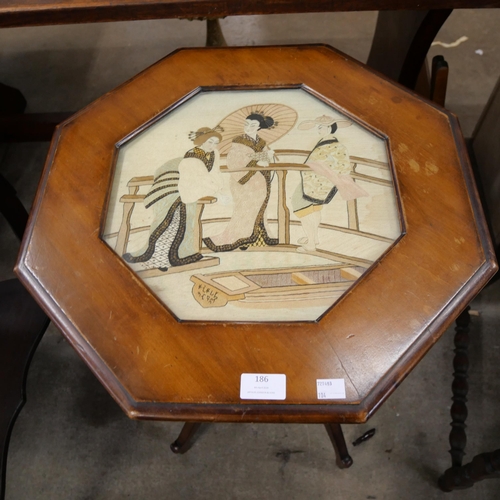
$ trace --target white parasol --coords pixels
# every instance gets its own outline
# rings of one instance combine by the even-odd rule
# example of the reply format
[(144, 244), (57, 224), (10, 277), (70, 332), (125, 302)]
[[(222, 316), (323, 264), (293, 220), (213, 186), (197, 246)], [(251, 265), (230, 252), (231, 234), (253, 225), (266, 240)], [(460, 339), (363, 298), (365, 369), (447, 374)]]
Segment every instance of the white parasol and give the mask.
[(246, 118), (253, 113), (258, 113), (265, 116), (269, 116), (274, 120), (275, 124), (272, 128), (259, 130), (258, 135), (269, 145), (276, 141), (283, 136), (293, 128), (297, 120), (298, 115), (296, 111), (290, 107), (282, 104), (266, 103), (268, 104), (257, 104), (246, 106), (235, 111), (223, 119), (218, 126), (222, 128), (222, 140), (219, 145), (219, 152), (226, 155), (234, 138), (244, 133), (244, 127)]

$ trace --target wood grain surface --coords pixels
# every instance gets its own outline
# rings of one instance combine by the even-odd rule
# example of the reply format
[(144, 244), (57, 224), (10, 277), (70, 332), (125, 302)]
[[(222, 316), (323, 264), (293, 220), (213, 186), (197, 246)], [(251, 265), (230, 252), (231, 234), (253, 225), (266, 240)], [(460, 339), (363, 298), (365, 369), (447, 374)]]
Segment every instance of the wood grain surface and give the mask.
[(499, 8), (500, 2), (496, 0), (423, 0), (417, 3), (407, 0), (386, 0), (382, 1), (366, 0), (317, 0), (313, 2), (302, 0), (274, 0), (270, 2), (251, 0), (234, 0), (229, 2), (225, 0), (3, 0), (0, 4), (0, 27), (114, 21), (165, 18), (217, 18), (234, 15), (272, 14), (339, 11), (396, 10), (458, 9), (463, 8)]
[[(323, 46), (179, 50), (92, 104), (59, 127), (54, 138), (18, 264), (18, 275), (130, 417), (186, 420), (350, 422), (364, 422), (388, 396), (494, 273), (496, 265), (457, 120), (453, 115), (378, 76), (345, 55)], [(406, 233), (319, 322), (267, 324), (179, 323), (100, 237), (115, 156), (115, 144), (201, 87), (287, 87), (300, 85), (388, 137)], [(287, 376), (287, 399), (282, 402), (242, 402), (238, 394), (241, 373), (281, 373)], [(325, 403), (317, 399), (316, 379), (345, 378), (347, 399)]]

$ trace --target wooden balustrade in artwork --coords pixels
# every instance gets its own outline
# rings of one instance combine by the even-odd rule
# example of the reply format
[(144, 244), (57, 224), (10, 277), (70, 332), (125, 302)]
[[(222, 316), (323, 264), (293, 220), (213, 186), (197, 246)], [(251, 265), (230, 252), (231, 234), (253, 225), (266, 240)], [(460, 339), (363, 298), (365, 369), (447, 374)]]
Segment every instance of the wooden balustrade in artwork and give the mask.
[[(287, 173), (291, 171), (304, 171), (310, 169), (306, 164), (280, 161), (279, 163), (272, 163), (267, 166), (246, 167), (245, 171), (255, 170), (253, 171), (270, 170), (276, 172), (278, 183), (278, 196), (277, 219), (270, 218), (270, 222), (277, 223), (279, 246), (290, 246), (290, 226), (300, 223), (290, 219), (290, 213), (287, 203), (286, 183)], [(119, 201), (123, 204), (123, 212), (121, 224), (118, 232), (104, 235), (108, 238), (117, 237), (115, 250), (120, 256), (126, 253), (129, 239), (131, 234), (149, 230), (149, 226), (131, 227), (131, 219), (136, 203), (143, 203), (146, 193), (139, 193), (140, 187), (150, 187), (154, 181), (154, 175), (131, 178), (127, 185), (128, 193), (121, 196)], [(321, 222), (320, 228), (350, 233), (381, 241), (392, 242), (392, 240), (383, 236), (363, 231), (359, 228), (357, 199), (346, 201), (348, 222), (346, 227)], [(357, 167), (362, 165), (388, 171), (389, 167), (388, 163), (355, 156), (350, 156), (352, 171), (350, 175), (353, 179), (389, 187), (393, 186), (392, 180), (357, 172)], [(202, 245), (203, 225), (219, 222), (228, 222), (230, 218), (222, 218), (201, 220), (205, 205), (215, 203), (216, 199), (212, 197), (198, 199), (197, 206), (197, 218), (199, 222), (196, 230), (195, 241), (199, 241), (200, 252), (208, 251)], [(281, 161), (282, 156), (307, 157), (310, 152), (304, 150), (280, 149), (275, 151), (276, 155)], [(240, 171), (238, 170), (229, 170), (226, 165), (222, 165), (220, 171), (225, 174)], [(221, 160), (225, 159), (226, 155), (221, 155)]]

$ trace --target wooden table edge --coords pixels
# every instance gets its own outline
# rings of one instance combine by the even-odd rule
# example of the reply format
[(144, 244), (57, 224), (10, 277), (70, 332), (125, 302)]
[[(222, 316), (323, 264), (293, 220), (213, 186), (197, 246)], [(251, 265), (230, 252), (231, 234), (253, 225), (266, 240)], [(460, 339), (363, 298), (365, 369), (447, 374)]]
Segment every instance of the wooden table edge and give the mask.
[(291, 13), (312, 13), (387, 10), (387, 11), (410, 10), (426, 10), (466, 8), (500, 8), (500, 1), (478, 0), (474, 2), (468, 0), (455, 1), (451, 0), (422, 0), (417, 4), (401, 0), (390, 0), (383, 2), (368, 2), (364, 0), (318, 0), (311, 2), (296, 0), (283, 0), (279, 2), (229, 2), (221, 0), (213, 0), (209, 2), (201, 0), (158, 0), (146, 3), (136, 0), (104, 0), (86, 3), (82, 1), (77, 5), (71, 0), (54, 0), (41, 5), (35, 0), (21, 4), (14, 0), (6, 0), (0, 8), (0, 27), (12, 27), (69, 24), (178, 18), (191, 19), (207, 18), (212, 19), (230, 16), (280, 14)]

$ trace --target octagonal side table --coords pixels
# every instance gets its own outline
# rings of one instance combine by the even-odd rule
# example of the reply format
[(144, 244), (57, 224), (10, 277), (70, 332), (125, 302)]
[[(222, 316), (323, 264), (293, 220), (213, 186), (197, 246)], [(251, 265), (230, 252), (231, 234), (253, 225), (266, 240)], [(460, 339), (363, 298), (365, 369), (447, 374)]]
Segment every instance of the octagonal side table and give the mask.
[(366, 422), (497, 269), (458, 123), (455, 116), (376, 74), (349, 57), (324, 46), (281, 47), (179, 50), (100, 99), (61, 125), (54, 138), (16, 272), (129, 417), (190, 422), (183, 439), (201, 422), (304, 422), (333, 424)]

